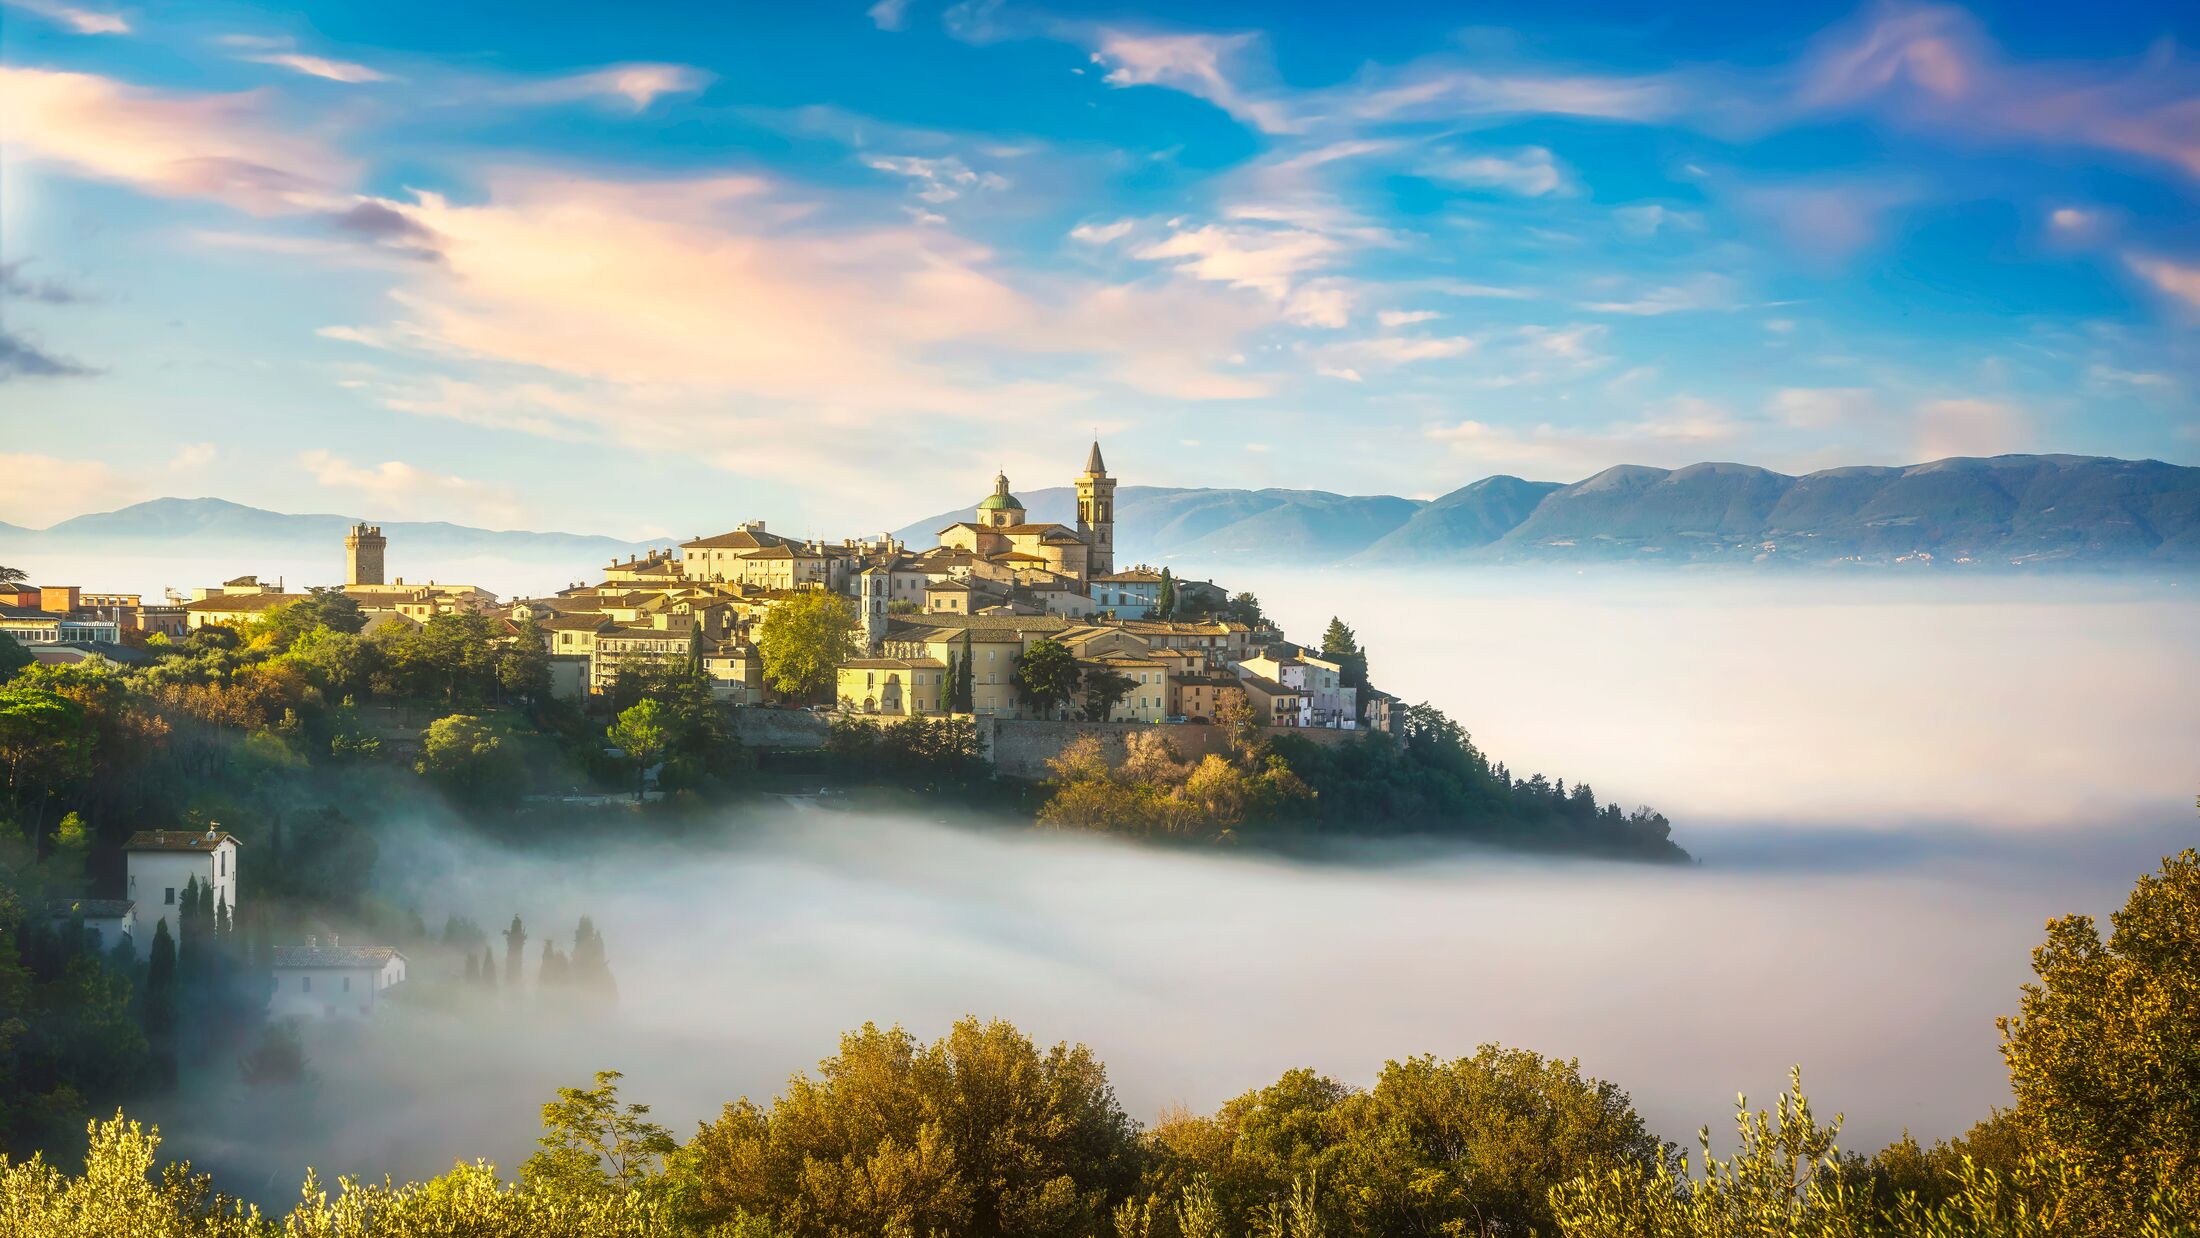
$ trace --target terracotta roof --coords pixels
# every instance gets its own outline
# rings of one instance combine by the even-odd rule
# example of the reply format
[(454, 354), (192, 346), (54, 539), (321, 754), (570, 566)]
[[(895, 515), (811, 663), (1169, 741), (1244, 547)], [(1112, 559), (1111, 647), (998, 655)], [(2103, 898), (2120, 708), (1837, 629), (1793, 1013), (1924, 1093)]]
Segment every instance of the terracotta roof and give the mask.
[(1094, 577), (1094, 582), (1125, 583), (1160, 583), (1162, 578), (1158, 572), (1142, 568), (1136, 568), (1125, 571)]
[(184, 604), (183, 609), (205, 613), (239, 613), (266, 610), (305, 600), (309, 595), (288, 593), (255, 593), (247, 594), (216, 595)]
[(163, 851), (208, 853), (225, 841), (242, 845), (235, 837), (225, 832), (213, 831), (150, 830), (134, 832), (125, 844), (124, 851)]
[(351, 968), (384, 966), (393, 958), (403, 958), (402, 952), (390, 947), (341, 948), (335, 945), (324, 946), (316, 944), (299, 947), (273, 947), (273, 966), (280, 968)]

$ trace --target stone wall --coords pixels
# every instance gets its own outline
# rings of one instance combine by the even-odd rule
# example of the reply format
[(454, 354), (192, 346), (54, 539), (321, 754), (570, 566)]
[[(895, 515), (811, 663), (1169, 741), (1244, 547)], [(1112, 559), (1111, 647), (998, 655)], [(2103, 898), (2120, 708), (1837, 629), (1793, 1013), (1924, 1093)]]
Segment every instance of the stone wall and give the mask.
[[(1179, 724), (1159, 725), (1135, 722), (1034, 721), (986, 717), (977, 721), (979, 739), (1000, 775), (1036, 780), (1049, 776), (1048, 762), (1074, 741), (1089, 734), (1099, 737), (1108, 760), (1116, 764), (1126, 758), (1125, 736), (1138, 731), (1158, 731), (1169, 740), (1181, 760), (1194, 761), (1210, 753), (1228, 752), (1228, 728), (1215, 725)], [(1293, 735), (1316, 743), (1341, 744), (1359, 737), (1363, 733), (1324, 729), (1263, 728), (1268, 735)]]
[(757, 707), (736, 707), (729, 710), (734, 734), (744, 746), (768, 749), (818, 749), (825, 745), (829, 732), (828, 716), (804, 710), (776, 709)]

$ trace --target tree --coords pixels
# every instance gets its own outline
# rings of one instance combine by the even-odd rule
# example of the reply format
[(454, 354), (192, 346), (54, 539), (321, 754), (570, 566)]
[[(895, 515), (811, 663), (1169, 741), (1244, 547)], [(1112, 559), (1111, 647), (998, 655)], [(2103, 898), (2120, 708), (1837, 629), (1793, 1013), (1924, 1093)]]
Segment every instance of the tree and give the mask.
[(1082, 681), (1082, 673), (1074, 655), (1065, 645), (1051, 639), (1041, 638), (1033, 642), (1017, 660), (1011, 673), (1011, 679), (1020, 697), (1042, 717), (1049, 715), (1078, 691)]
[(166, 1057), (173, 1053), (173, 1038), (176, 1022), (176, 950), (166, 920), (157, 920), (148, 956), (148, 969), (143, 1005), (143, 1022), (145, 1033), (156, 1055)]
[(1841, 1176), (1836, 1145), (1841, 1119), (1822, 1127), (1814, 1117), (1796, 1071), (1789, 1091), (1780, 1097), (1776, 1116), (1737, 1105), (1738, 1150), (1731, 1159), (1714, 1156), (1708, 1126), (1700, 1131), (1701, 1170), (1692, 1175), (1685, 1155), (1676, 1162), (1659, 1159), (1577, 1177), (1551, 1191), (1549, 1206), (1559, 1232), (1569, 1238), (1636, 1238), (1641, 1235), (1718, 1238), (1728, 1235), (1774, 1234), (1829, 1238), (1867, 1238), (1875, 1233), (1875, 1209), (1867, 1195), (1850, 1187)]
[(516, 913), (503, 935), (506, 945), (506, 954), (503, 979), (506, 987), (515, 989), (519, 982), (524, 948), (527, 938), (521, 919)]
[(963, 1019), (940, 1041), (921, 1046), (905, 1031), (868, 1025), (843, 1037), (838, 1054), (820, 1064), (817, 1076), (796, 1076), (768, 1110), (744, 1099), (699, 1132), (681, 1155), (683, 1175), (692, 1179), (699, 1231), (746, 1217), (761, 1219), (786, 1238), (819, 1238), (847, 1234), (951, 1234), (963, 1238), (1082, 1238), (1102, 1231), (1115, 1204), (1136, 1186), (1141, 1158), (1135, 1126), (1119, 1108), (1102, 1066), (1083, 1046), (1041, 1049), (1006, 1022)]
[(811, 590), (771, 606), (757, 628), (757, 642), (765, 681), (779, 694), (797, 700), (822, 700), (832, 688), (839, 664), (859, 655), (860, 622), (852, 600), (823, 590)]
[(1368, 685), (1366, 655), (1357, 642), (1355, 632), (1339, 618), (1333, 615), (1324, 634), (1322, 645), (1322, 658), (1339, 664), (1341, 681), (1345, 686), (1364, 690)]
[(1225, 617), (1231, 621), (1255, 628), (1262, 627), (1266, 622), (1258, 599), (1252, 592), (1241, 592), (1230, 598), (1225, 609)]
[[(83, 706), (22, 674), (0, 686), (0, 768), (6, 769), (8, 794), (7, 817), (19, 818), (27, 795), (39, 806), (54, 790), (90, 772), (95, 736)], [(42, 814), (36, 811), (26, 823), (35, 829)]]
[(457, 802), (483, 806), (509, 802), (516, 796), (526, 780), (524, 764), (505, 730), (476, 715), (454, 714), (433, 722), (422, 734), (421, 755), (414, 770), (438, 784)]
[(1178, 605), (1178, 593), (1171, 569), (1165, 566), (1161, 570), (1161, 577), (1154, 609), (1155, 618), (1166, 620), (1173, 617)]
[(974, 635), (967, 627), (964, 633), (962, 654), (954, 687), (954, 695), (951, 711), (968, 714), (974, 712)]
[(0, 564), (0, 586), (11, 586), (21, 584), (27, 580), (27, 574), (21, 569)]
[(591, 917), (583, 914), (577, 923), (569, 965), (569, 979), (574, 986), (607, 1005), (616, 998), (616, 984), (609, 967), (602, 934), (595, 928)]
[(19, 643), (8, 633), (0, 632), (0, 682), (4, 682), (19, 670), (35, 661), (32, 655), (21, 647)]
[(559, 1088), (556, 1099), (542, 1106), (543, 1135), (538, 1138), (539, 1149), (522, 1166), (522, 1180), (530, 1190), (554, 1194), (585, 1194), (637, 1188), (648, 1178), (655, 1164), (678, 1149), (668, 1129), (646, 1119), (651, 1107), (638, 1103), (618, 1104), (618, 1081), (624, 1076), (618, 1071), (598, 1071), (593, 1088)]
[(2186, 849), (2140, 880), (2124, 907), (2111, 915), (2113, 931), (2104, 944), (2091, 916), (2069, 915), (2048, 924), (2046, 942), (2032, 953), (2038, 983), (2024, 985), (2019, 1014), (1999, 1021), (2016, 1104), (2012, 1116), (2029, 1150), (2076, 1166), (2086, 1187), (2081, 1209), (2104, 1231), (2133, 1222), (2158, 1189), (2177, 1205), (2200, 1214), (2200, 851)]
[(635, 796), (638, 802), (643, 798), (647, 771), (653, 760), (664, 752), (669, 736), (665, 708), (654, 699), (645, 699), (618, 714), (615, 724), (606, 730), (607, 737), (634, 763), (636, 770)]
[(1096, 665), (1085, 669), (1082, 681), (1084, 715), (1087, 721), (1106, 721), (1114, 708), (1124, 700), (1135, 685), (1130, 678), (1103, 665)]

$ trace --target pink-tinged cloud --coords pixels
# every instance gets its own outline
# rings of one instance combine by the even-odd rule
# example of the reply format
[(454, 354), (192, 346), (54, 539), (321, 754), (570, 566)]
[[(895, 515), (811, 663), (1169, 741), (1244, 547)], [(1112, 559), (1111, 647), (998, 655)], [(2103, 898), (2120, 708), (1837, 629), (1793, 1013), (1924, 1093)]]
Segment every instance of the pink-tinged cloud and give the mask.
[(2158, 258), (2133, 255), (2126, 258), (2127, 265), (2161, 292), (2184, 302), (2191, 307), (2200, 308), (2200, 265), (2185, 265)]
[(1934, 129), (1976, 139), (2041, 141), (2117, 151), (2171, 164), (2200, 177), (2200, 69), (2166, 48), (2129, 67), (2077, 62), (2013, 62), (2001, 56), (1975, 17), (1954, 7), (1887, 5), (1824, 37), (1800, 67), (1793, 102), (1802, 111), (1875, 109), (1896, 125)]
[(349, 84), (381, 82), (390, 80), (388, 75), (364, 65), (322, 57), (292, 52), (277, 52), (243, 57), (248, 61), (285, 68), (304, 75)]
[(507, 87), (498, 94), (509, 101), (527, 103), (562, 103), (604, 98), (623, 99), (636, 112), (645, 110), (657, 100), (668, 95), (698, 93), (714, 78), (709, 72), (689, 66), (660, 63), (629, 63)]
[[(1241, 398), (1267, 390), (1226, 363), (1250, 334), (1276, 322), (1278, 310), (1259, 297), (1184, 282), (1116, 287), (1019, 273), (943, 227), (895, 225), (835, 229), (814, 224), (811, 207), (772, 182), (746, 177), (631, 183), (509, 172), (492, 177), (487, 201), (468, 204), (427, 195), (413, 203), (379, 203), (435, 238), (440, 261), (411, 273), (393, 293), (399, 311), (392, 322), (330, 326), (322, 334), (349, 342), (528, 367), (618, 391), (606, 408), (666, 418), (691, 430), (767, 411), (828, 413), (865, 420), (927, 414), (980, 419), (1083, 399), (1074, 386), (1031, 384), (1020, 377), (1035, 356), (1066, 360), (1084, 375), (1179, 399)], [(542, 410), (499, 409), (497, 417), (540, 417)], [(570, 419), (587, 413), (558, 408), (547, 415)]]
[(94, 178), (124, 183), (161, 196), (211, 198), (262, 216), (326, 208), (343, 199), (334, 187), (351, 179), (351, 166), (325, 147), (276, 125), (270, 115), (273, 99), (260, 92), (197, 95), (143, 89), (96, 75), (0, 66), (0, 140), (30, 156)]

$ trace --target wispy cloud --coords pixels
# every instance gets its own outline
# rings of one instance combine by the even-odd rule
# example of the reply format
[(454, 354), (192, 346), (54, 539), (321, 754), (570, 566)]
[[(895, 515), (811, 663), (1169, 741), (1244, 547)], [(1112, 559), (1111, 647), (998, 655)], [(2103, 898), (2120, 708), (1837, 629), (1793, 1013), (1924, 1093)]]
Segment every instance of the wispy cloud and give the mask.
[(275, 100), (261, 93), (186, 94), (144, 89), (90, 74), (0, 66), (0, 136), (34, 156), (103, 179), (124, 182), (158, 195), (208, 197), (262, 215), (326, 208), (337, 199), (332, 186), (350, 179), (350, 165), (319, 144), (297, 136), (274, 118)]
[(1108, 70), (1103, 81), (1116, 87), (1159, 86), (1196, 96), (1266, 133), (1290, 133), (1301, 127), (1284, 102), (1261, 97), (1240, 83), (1259, 37), (1250, 33), (1223, 35), (1189, 33), (1141, 34), (1114, 29), (1096, 30), (1091, 59)]
[(880, 0), (866, 10), (866, 14), (880, 30), (898, 31), (904, 28), (909, 0)]
[(607, 98), (622, 99), (636, 112), (646, 110), (659, 99), (671, 95), (698, 93), (708, 86), (714, 75), (692, 66), (667, 63), (626, 63), (593, 70), (505, 86), (493, 92), (496, 97), (515, 102), (543, 104), (573, 102)]
[(89, 35), (115, 35), (132, 33), (133, 26), (125, 16), (117, 12), (74, 5), (55, 0), (0, 0), (0, 4), (40, 16), (64, 26), (78, 34)]
[(62, 378), (87, 376), (98, 373), (96, 369), (48, 351), (24, 336), (8, 328), (0, 328), (0, 381), (18, 378)]
[(391, 460), (370, 464), (353, 463), (322, 449), (300, 452), (296, 462), (318, 486), (355, 495), (383, 510), (457, 519), (506, 527), (519, 522), (519, 507), (509, 489), (423, 469), (402, 461)]
[(1645, 316), (1652, 316), (1683, 312), (1733, 309), (1738, 307), (1734, 282), (1731, 278), (1716, 274), (1705, 274), (1679, 283), (1653, 289), (1633, 299), (1583, 303), (1582, 308), (1593, 312)]
[(2013, 63), (2002, 56), (1974, 15), (1953, 6), (1886, 4), (1868, 8), (1858, 20), (1824, 35), (1800, 67), (1793, 101), (1803, 110), (1871, 109), (1898, 127), (1942, 130), (1975, 138), (2087, 146), (2169, 163), (2200, 177), (2200, 127), (2195, 121), (2200, 70), (2166, 43), (2128, 66), (2102, 63), (2054, 62)]
[(1433, 179), (1462, 185), (1489, 187), (1530, 198), (1569, 192), (1568, 177), (1549, 150), (1542, 147), (1527, 147), (1510, 153), (1453, 154), (1433, 160), (1422, 166), (1423, 173)]
[(925, 201), (937, 204), (953, 201), (974, 190), (997, 190), (1009, 187), (1009, 179), (991, 171), (974, 171), (956, 156), (922, 157), (899, 155), (875, 155), (864, 158), (865, 165), (873, 169), (909, 179), (915, 183), (915, 195)]
[(2192, 307), (2200, 308), (2200, 265), (2189, 265), (2151, 256), (2129, 255), (2125, 260), (2130, 269), (2143, 278), (2160, 292), (2183, 302)]
[(290, 69), (303, 75), (350, 84), (381, 82), (390, 80), (389, 76), (365, 65), (295, 52), (278, 52), (243, 56), (243, 60)]

